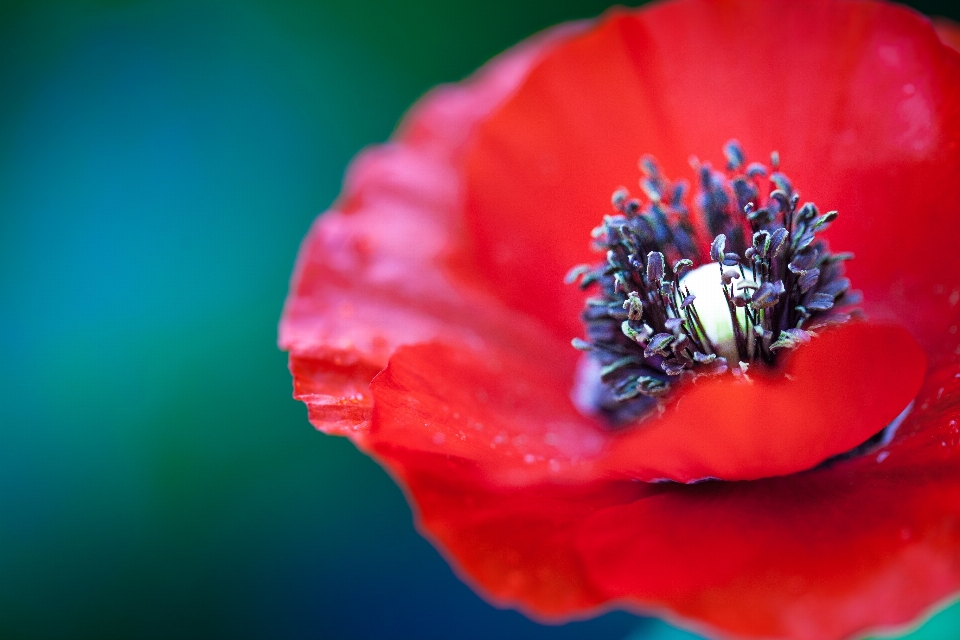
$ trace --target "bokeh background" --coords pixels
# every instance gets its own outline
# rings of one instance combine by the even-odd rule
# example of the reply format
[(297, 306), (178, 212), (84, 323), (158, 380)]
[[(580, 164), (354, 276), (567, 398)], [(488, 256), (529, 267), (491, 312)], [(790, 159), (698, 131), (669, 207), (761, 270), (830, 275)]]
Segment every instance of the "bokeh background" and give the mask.
[[(458, 580), (433, 548), (415, 533), (406, 501), (385, 473), (343, 439), (321, 436), (307, 423), (305, 408), (292, 400), (285, 356), (275, 348), (276, 325), (297, 247), (313, 218), (335, 198), (346, 163), (360, 148), (386, 139), (406, 108), (433, 84), (460, 79), (498, 52), (549, 24), (601, 13), (606, 3), (592, 0), (329, 0), (151, 0), (7, 1), (0, 2), (0, 638), (472, 638), (677, 640), (696, 636), (620, 612), (585, 622), (550, 628), (487, 605)], [(960, 607), (954, 605), (909, 638), (960, 638)], [(955, 7), (925, 3), (920, 10), (959, 18)]]

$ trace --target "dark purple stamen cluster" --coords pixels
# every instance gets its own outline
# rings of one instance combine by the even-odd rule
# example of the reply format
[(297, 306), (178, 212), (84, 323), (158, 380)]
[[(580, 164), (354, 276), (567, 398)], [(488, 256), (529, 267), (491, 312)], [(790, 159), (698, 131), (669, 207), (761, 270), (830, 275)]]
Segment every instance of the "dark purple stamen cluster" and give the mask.
[(588, 300), (582, 316), (586, 327), (586, 340), (574, 339), (574, 347), (589, 352), (599, 381), (589, 389), (590, 405), (620, 424), (652, 410), (678, 379), (699, 375), (723, 373), (729, 369), (723, 346), (712, 343), (691, 292), (682, 279), (707, 254), (718, 266), (717, 281), (728, 307), (737, 358), (734, 373), (743, 371), (751, 361), (774, 366), (779, 351), (808, 341), (818, 327), (846, 321), (851, 315), (839, 309), (857, 303), (859, 297), (843, 274), (843, 262), (853, 255), (831, 253), (823, 240), (816, 238), (838, 215), (834, 210), (821, 215), (814, 203), (801, 205), (789, 179), (780, 171), (777, 153), (771, 155), (772, 170), (760, 163), (747, 164), (739, 144), (734, 140), (725, 145), (726, 173), (692, 160), (700, 180), (695, 201), (713, 243), (700, 242), (684, 200), (686, 184), (667, 182), (651, 157), (641, 159), (641, 187), (648, 199), (646, 206), (621, 187), (611, 198), (617, 214), (608, 216), (593, 233), (595, 248), (607, 254), (604, 264), (578, 266), (568, 274), (568, 282), (579, 281), (581, 288), (597, 285), (600, 295)]

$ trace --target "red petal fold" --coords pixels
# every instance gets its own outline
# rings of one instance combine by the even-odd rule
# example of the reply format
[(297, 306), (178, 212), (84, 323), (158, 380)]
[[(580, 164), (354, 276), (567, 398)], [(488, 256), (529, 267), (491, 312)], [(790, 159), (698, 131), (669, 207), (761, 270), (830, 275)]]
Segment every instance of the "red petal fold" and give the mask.
[(433, 343), (401, 348), (371, 386), (375, 402), (371, 443), (462, 458), (475, 464), (491, 483), (520, 485), (543, 481), (580, 482), (600, 477), (626, 477), (648, 481), (667, 479), (686, 483), (709, 478), (741, 480), (783, 475), (811, 468), (828, 458), (855, 448), (891, 422), (914, 400), (924, 378), (926, 356), (906, 331), (900, 327), (854, 323), (825, 332), (793, 354), (782, 375), (751, 374), (747, 382), (727, 375), (700, 382), (678, 391), (662, 413), (616, 433), (576, 412), (569, 395), (571, 363), (557, 356), (562, 342), (529, 358), (526, 354), (489, 349), (479, 353), (463, 347)]
[(612, 437), (601, 467), (646, 481), (662, 478), (686, 483), (705, 478), (745, 480), (788, 474), (811, 468), (828, 458), (854, 448), (891, 422), (913, 401), (924, 380), (926, 357), (907, 331), (899, 327), (854, 323), (825, 332), (790, 355), (783, 374), (767, 375), (762, 369), (749, 375), (749, 382), (725, 376), (708, 379), (678, 393), (662, 415)]

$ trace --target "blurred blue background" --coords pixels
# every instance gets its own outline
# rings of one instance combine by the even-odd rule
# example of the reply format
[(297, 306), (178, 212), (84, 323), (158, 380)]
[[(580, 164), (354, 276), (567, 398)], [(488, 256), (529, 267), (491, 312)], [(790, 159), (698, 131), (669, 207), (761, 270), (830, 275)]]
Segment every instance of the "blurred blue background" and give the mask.
[[(276, 326), (295, 252), (312, 219), (335, 198), (346, 163), (361, 147), (385, 140), (406, 108), (433, 84), (460, 79), (494, 54), (551, 23), (599, 14), (606, 3), (589, 0), (438, 0), (236, 1), (34, 0), (0, 5), (0, 638), (508, 638), (672, 640), (696, 637), (622, 612), (560, 627), (538, 626), (515, 612), (491, 608), (459, 582), (439, 555), (415, 533), (402, 494), (379, 468), (342, 439), (321, 436), (308, 424), (304, 407), (292, 400), (285, 355), (275, 348)], [(913, 638), (960, 638), (960, 607), (933, 618)], [(954, 8), (927, 4), (921, 10), (958, 17)]]

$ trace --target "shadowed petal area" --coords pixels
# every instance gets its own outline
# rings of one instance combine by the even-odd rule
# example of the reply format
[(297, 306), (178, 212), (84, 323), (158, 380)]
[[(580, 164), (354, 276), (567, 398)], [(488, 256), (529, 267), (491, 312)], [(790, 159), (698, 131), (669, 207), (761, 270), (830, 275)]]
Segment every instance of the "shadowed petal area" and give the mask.
[(582, 295), (561, 283), (571, 265), (595, 260), (588, 250), (588, 233), (609, 210), (608, 200), (615, 187), (637, 183), (636, 160), (643, 152), (654, 155), (670, 178), (693, 178), (687, 162), (691, 153), (721, 165), (719, 150), (727, 139), (738, 137), (749, 157), (760, 159), (777, 149), (802, 198), (841, 214), (826, 236), (834, 250), (856, 253), (847, 273), (864, 295), (871, 319), (910, 318), (912, 329), (933, 361), (960, 343), (948, 330), (960, 320), (960, 253), (954, 250), (960, 238), (953, 211), (960, 200), (960, 131), (960, 56), (942, 46), (928, 20), (902, 7), (882, 3), (721, 0), (659, 3), (639, 12), (613, 11), (595, 28), (548, 54), (514, 96), (481, 125), (467, 159), (468, 203), (473, 255), (465, 267), (486, 275), (496, 293), (512, 306), (540, 318), (566, 337), (578, 335)]

